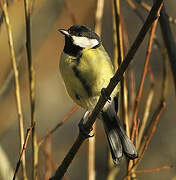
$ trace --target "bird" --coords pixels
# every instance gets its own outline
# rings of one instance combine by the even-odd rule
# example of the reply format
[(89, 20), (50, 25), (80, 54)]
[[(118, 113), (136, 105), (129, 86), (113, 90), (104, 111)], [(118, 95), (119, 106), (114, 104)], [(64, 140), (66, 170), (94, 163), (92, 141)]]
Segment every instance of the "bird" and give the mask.
[[(60, 58), (59, 65), (60, 72), (64, 82), (68, 94), (76, 104), (80, 106), (88, 112), (92, 111), (97, 103), (100, 96), (103, 88), (106, 88), (109, 83), (111, 78), (115, 75), (115, 71), (111, 61), (110, 57), (103, 46), (101, 38), (92, 30), (88, 27), (83, 25), (74, 25), (67, 29), (59, 29), (58, 31), (65, 36), (65, 44)], [(114, 164), (119, 164), (124, 154), (129, 160), (134, 159), (138, 157), (137, 151), (134, 145), (126, 134), (123, 126), (117, 114), (118, 101), (118, 97), (117, 95), (120, 89), (119, 84), (114, 90), (99, 115), (98, 118), (102, 120), (104, 127), (110, 150)]]

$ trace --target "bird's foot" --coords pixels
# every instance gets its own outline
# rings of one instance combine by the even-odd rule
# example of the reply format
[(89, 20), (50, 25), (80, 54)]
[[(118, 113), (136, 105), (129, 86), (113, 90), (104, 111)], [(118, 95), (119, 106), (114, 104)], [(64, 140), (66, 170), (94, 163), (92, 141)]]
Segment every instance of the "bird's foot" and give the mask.
[(110, 104), (111, 100), (111, 97), (109, 96), (107, 96), (106, 88), (102, 88), (101, 93), (104, 99), (106, 99)]
[(93, 135), (89, 135), (89, 134), (92, 130), (93, 129), (88, 129), (85, 125), (84, 121), (88, 119), (89, 111), (87, 111), (84, 115), (80, 121), (78, 125), (79, 129), (79, 132), (84, 139), (89, 138), (94, 136), (94, 133)]

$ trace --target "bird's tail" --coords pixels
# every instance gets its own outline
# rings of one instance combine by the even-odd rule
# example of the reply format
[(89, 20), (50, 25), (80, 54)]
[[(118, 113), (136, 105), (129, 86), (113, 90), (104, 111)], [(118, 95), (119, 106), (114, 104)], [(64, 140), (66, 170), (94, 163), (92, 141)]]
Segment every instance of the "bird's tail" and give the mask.
[(110, 148), (113, 160), (115, 164), (118, 164), (124, 153), (126, 157), (130, 159), (134, 159), (138, 157), (138, 155), (135, 147), (129, 138), (126, 134), (124, 129), (122, 125), (121, 124), (120, 120), (116, 114), (115, 112), (108, 108), (105, 112), (104, 110), (102, 113), (102, 118), (106, 134)]

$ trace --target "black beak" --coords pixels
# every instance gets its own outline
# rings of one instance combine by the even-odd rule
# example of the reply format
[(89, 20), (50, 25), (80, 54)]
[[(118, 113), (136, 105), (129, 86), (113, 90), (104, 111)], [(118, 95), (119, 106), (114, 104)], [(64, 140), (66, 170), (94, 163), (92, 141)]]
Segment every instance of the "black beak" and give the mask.
[(70, 35), (67, 30), (63, 29), (58, 29), (59, 32), (66, 36), (70, 36)]

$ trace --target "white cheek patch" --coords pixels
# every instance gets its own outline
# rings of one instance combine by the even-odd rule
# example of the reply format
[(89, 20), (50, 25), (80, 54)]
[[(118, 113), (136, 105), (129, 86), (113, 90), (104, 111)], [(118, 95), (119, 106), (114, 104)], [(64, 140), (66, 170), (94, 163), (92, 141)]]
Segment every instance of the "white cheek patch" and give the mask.
[(83, 48), (89, 47), (92, 48), (98, 45), (99, 43), (97, 39), (90, 39), (86, 37), (82, 37), (72, 36), (73, 40), (73, 44), (74, 44)]

